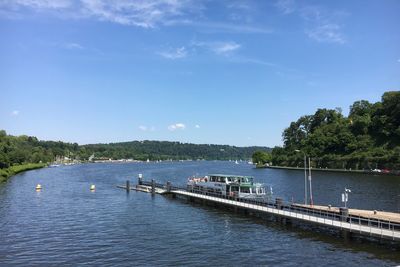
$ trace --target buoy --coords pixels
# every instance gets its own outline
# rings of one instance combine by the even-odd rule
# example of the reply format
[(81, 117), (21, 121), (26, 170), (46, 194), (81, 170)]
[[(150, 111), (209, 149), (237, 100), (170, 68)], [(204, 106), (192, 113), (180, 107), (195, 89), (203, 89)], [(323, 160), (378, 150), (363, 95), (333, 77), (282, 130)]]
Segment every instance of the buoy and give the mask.
[(95, 190), (95, 185), (93, 184), (90, 186), (90, 190), (93, 191)]
[(37, 184), (36, 189), (35, 187), (36, 191), (40, 191), (42, 188), (41, 184)]

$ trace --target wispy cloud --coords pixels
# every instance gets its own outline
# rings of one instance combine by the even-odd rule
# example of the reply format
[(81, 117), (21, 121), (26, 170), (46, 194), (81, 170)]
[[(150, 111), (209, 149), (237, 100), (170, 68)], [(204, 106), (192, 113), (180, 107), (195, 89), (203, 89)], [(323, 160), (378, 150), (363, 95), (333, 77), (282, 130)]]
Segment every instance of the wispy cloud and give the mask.
[(201, 128), (200, 127), (200, 125), (196, 124), (195, 127), (197, 129)]
[(310, 38), (315, 40), (319, 42), (324, 42), (335, 43), (344, 44), (346, 41), (339, 25), (335, 24), (320, 24), (322, 25), (317, 25), (312, 28), (306, 30), (305, 32)]
[(11, 115), (14, 116), (18, 116), (20, 112), (19, 110), (15, 110), (11, 112)]
[(73, 42), (71, 43), (66, 43), (61, 46), (67, 49), (74, 50), (81, 50), (85, 48), (81, 45), (77, 43), (73, 43)]
[(5, 0), (0, 3), (0, 6), (11, 6), (14, 8), (23, 7), (35, 9), (63, 9), (71, 7), (73, 3), (73, 1), (69, 0), (11, 0), (9, 1)]
[(270, 28), (266, 26), (262, 27), (259, 27), (251, 25), (242, 25), (226, 23), (218, 22), (193, 22), (188, 24), (200, 28), (208, 32), (216, 33), (220, 32), (239, 33), (260, 34), (268, 34), (273, 32), (274, 31)]
[(53, 12), (55, 16), (87, 18), (94, 18), (102, 21), (106, 21), (126, 25), (132, 25), (147, 28), (152, 28), (166, 23), (170, 20), (178, 19), (195, 13), (201, 10), (201, 6), (197, 1), (191, 0), (178, 1), (176, 0), (145, 0), (129, 1), (125, 0), (121, 1), (105, 0), (13, 0), (4, 0), (0, 2), (0, 6), (4, 9), (2, 13), (18, 15), (20, 11), (32, 10), (30, 11)]
[(184, 130), (186, 128), (185, 124), (181, 123), (174, 123), (176, 124), (169, 125), (168, 128), (169, 131)]
[(286, 15), (289, 14), (293, 13), (296, 9), (295, 3), (294, 0), (278, 0), (275, 4), (275, 5), (282, 13)]
[(137, 128), (140, 130), (146, 132), (148, 131), (153, 132), (155, 131), (155, 127), (153, 126), (149, 127), (144, 125), (141, 125)]
[(335, 43), (342, 44), (346, 43), (346, 39), (342, 31), (342, 26), (338, 22), (349, 13), (341, 11), (336, 11), (328, 10), (324, 8), (316, 6), (304, 6), (300, 11), (300, 17), (305, 21), (306, 25), (305, 34), (310, 38), (318, 42)]
[[(205, 13), (207, 1), (189, 0), (135, 0), (131, 1), (127, 0), (120, 1), (104, 0), (6, 0), (0, 1), (0, 16), (7, 18), (21, 18), (29, 13), (29, 11), (38, 12), (45, 12), (53, 15), (56, 17), (80, 19), (92, 19), (126, 25), (147, 28), (154, 28), (165, 25), (168, 26), (188, 26), (197, 28), (202, 31), (207, 32), (253, 33), (258, 34), (271, 33), (272, 29), (264, 25), (258, 26), (247, 23), (242, 24), (211, 20), (207, 17)], [(244, 11), (252, 13), (250, 6), (247, 2), (237, 1), (228, 5), (225, 9), (230, 9), (234, 8), (240, 11), (240, 16), (242, 16)]]
[(167, 59), (172, 59), (172, 60), (184, 58), (187, 56), (187, 49), (186, 51), (185, 47), (181, 47), (174, 50), (170, 50), (161, 52), (158, 52), (159, 55)]
[(136, 1), (118, 1), (96, 0), (82, 0), (83, 14), (103, 20), (125, 25), (133, 25), (148, 28), (152, 28), (168, 19), (180, 16), (184, 11), (189, 1), (158, 0)]
[(330, 10), (319, 6), (303, 5), (299, 5), (292, 0), (278, 0), (275, 5), (283, 14), (287, 15), (292, 13), (298, 15), (303, 21), (305, 25), (304, 33), (311, 39), (318, 42), (333, 43), (342, 44), (346, 43), (346, 39), (343, 33), (341, 24), (339, 22), (341, 19), (349, 14), (344, 11)]
[(204, 47), (209, 50), (218, 55), (228, 55), (239, 49), (241, 45), (233, 41), (229, 41), (223, 42), (219, 41), (213, 42), (198, 42), (194, 41), (196, 42), (192, 42), (192, 45), (196, 47)]
[(216, 43), (212, 46), (212, 50), (217, 54), (225, 54), (230, 53), (234, 51), (239, 49), (241, 46), (241, 45), (235, 42), (224, 42), (220, 43)]

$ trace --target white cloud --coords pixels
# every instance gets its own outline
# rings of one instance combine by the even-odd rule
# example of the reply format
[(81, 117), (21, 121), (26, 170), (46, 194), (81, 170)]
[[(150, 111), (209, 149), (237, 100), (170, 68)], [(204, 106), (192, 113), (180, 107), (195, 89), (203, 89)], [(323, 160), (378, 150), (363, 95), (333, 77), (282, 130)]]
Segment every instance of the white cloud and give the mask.
[(400, 58), (396, 61), (400, 63)]
[(141, 125), (137, 128), (142, 131), (146, 132), (150, 131), (148, 132), (153, 132), (155, 131), (155, 127), (153, 126), (149, 127), (144, 125)]
[(26, 7), (34, 9), (63, 9), (67, 8), (71, 6), (73, 1), (69, 0), (7, 0), (0, 2), (0, 6), (11, 6), (15, 8), (19, 6), (24, 7)]
[(168, 128), (169, 131), (182, 130), (184, 130), (186, 128), (185, 124), (181, 123), (174, 123), (176, 124), (169, 125)]
[(275, 5), (284, 15), (290, 14), (294, 12), (296, 8), (295, 9), (295, 4), (294, 0), (278, 0), (275, 4)]
[(153, 0), (131, 1), (94, 0), (81, 0), (83, 8), (83, 14), (95, 17), (100, 20), (112, 22), (125, 25), (133, 25), (148, 28), (153, 28), (160, 24), (163, 24), (174, 18), (180, 17), (185, 14), (191, 13), (192, 8), (196, 7), (194, 1), (188, 0), (184, 1), (168, 0)]
[(341, 25), (337, 22), (340, 21), (345, 17), (349, 15), (346, 11), (338, 11), (328, 10), (324, 8), (316, 6), (304, 6), (300, 11), (300, 16), (305, 22), (307, 26), (305, 32), (308, 37), (318, 42), (333, 43), (343, 44), (346, 43), (346, 39), (343, 33)]
[(241, 47), (241, 45), (235, 42), (231, 41), (227, 42), (193, 42), (193, 46), (202, 47), (204, 47), (208, 49), (214, 53), (218, 55), (227, 55), (237, 50)]
[(186, 47), (180, 47), (175, 50), (169, 51), (159, 52), (158, 54), (167, 59), (178, 59), (185, 58), (187, 56), (187, 52), (185, 48)]
[(306, 35), (307, 34), (309, 38), (313, 39), (319, 42), (326, 42), (344, 44), (346, 41), (342, 33), (341, 34), (341, 29), (339, 25), (335, 24), (322, 24), (324, 25), (319, 25), (311, 29), (307, 30), (306, 31)]
[(64, 48), (72, 50), (81, 50), (85, 48), (81, 45), (77, 43), (65, 43), (63, 46)]
[(197, 124), (196, 126), (195, 124), (195, 128), (198, 129), (200, 128), (200, 125)]
[(234, 42), (226, 42), (224, 43), (217, 43), (213, 46), (212, 50), (217, 54), (226, 54), (234, 51), (240, 48), (242, 46)]
[[(264, 26), (261, 27), (247, 24), (227, 23), (208, 19), (204, 13), (209, 3), (207, 1), (189, 0), (86, 0), (0, 0), (0, 17), (12, 19), (20, 19), (28, 15), (29, 17), (29, 11), (38, 12), (46, 12), (55, 16), (55, 17), (79, 19), (92, 19), (126, 25), (147, 28), (154, 28), (165, 25), (168, 26), (178, 25), (195, 27), (202, 31), (212, 32), (253, 33), (272, 33), (271, 29)], [(239, 1), (226, 6), (228, 10), (233, 8), (241, 10), (241, 16), (244, 10), (248, 11), (255, 5)]]
[(165, 24), (172, 20), (198, 13), (202, 9), (201, 5), (194, 0), (135, 0), (131, 1), (127, 0), (121, 0), (117, 1), (111, 0), (2, 0), (0, 3), (0, 8), (3, 7), (6, 11), (1, 13), (17, 16), (19, 11), (26, 9), (30, 9), (33, 11), (52, 11), (55, 16), (79, 18), (94, 18), (102, 21), (106, 21), (126, 25), (132, 25), (147, 28), (153, 28), (161, 24)]
[(14, 116), (18, 116), (20, 112), (17, 110), (15, 110), (11, 112), (11, 115)]

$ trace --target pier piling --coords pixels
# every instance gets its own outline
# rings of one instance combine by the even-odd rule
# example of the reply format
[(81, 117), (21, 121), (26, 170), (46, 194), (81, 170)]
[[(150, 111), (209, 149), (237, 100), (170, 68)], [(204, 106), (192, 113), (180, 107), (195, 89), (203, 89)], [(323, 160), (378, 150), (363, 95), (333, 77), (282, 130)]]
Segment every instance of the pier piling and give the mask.
[(142, 181), (142, 174), (139, 174), (138, 177), (138, 185), (142, 185), (143, 184)]
[(151, 193), (154, 194), (155, 194), (155, 181), (153, 178), (151, 181)]
[(126, 192), (129, 193), (130, 191), (130, 182), (128, 179), (126, 182)]

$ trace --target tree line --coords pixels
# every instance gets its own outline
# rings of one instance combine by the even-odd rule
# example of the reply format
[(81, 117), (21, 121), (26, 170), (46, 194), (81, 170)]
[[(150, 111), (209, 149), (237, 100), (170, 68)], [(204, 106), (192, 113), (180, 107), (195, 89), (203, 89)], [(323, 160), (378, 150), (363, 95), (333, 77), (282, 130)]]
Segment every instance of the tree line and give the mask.
[(38, 140), (36, 137), (23, 135), (17, 136), (7, 135), (6, 131), (0, 130), (0, 169), (7, 168), (14, 165), (18, 165), (30, 163), (41, 163), (53, 162), (58, 158), (62, 158), (66, 157), (72, 160), (87, 161), (93, 154), (95, 159), (97, 158), (146, 160), (165, 160), (169, 159), (176, 160), (198, 159), (211, 160), (246, 159), (250, 159), (255, 150), (265, 149), (269, 149), (264, 147), (239, 147), (226, 145), (196, 144), (161, 141), (138, 141), (104, 144), (99, 144), (79, 145), (76, 143), (72, 143)]
[[(282, 133), (283, 147), (274, 147), (269, 159), (273, 165), (294, 167), (302, 166), (304, 154), (311, 157), (311, 163), (313, 168), (362, 169), (392, 169), (400, 170), (400, 91), (384, 92), (381, 101), (374, 103), (364, 100), (354, 102), (350, 107), (350, 111), (347, 117), (343, 115), (340, 108), (332, 109), (319, 109), (312, 115), (306, 115), (291, 123)], [(256, 160), (263, 161), (258, 154)]]

